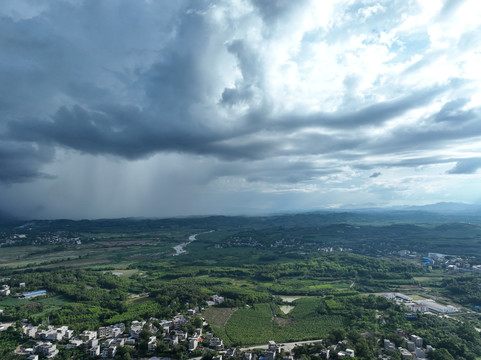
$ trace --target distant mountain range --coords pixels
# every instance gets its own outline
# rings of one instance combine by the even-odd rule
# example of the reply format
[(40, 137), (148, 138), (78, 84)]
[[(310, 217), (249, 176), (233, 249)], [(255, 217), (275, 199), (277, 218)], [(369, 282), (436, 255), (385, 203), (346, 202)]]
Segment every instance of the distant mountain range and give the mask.
[(475, 215), (481, 215), (481, 205), (477, 205), (461, 203), (449, 202), (439, 202), (441, 203), (432, 204), (421, 206), (408, 206), (404, 207), (404, 210), (425, 211), (430, 212), (451, 214), (450, 213), (460, 214), (463, 213)]
[(365, 213), (394, 212), (404, 211), (407, 212), (424, 212), (440, 214), (455, 214), (459, 215), (463, 214), (470, 215), (477, 215), (481, 216), (481, 205), (450, 202), (439, 202), (439, 203), (423, 205), (410, 205), (398, 206), (382, 207), (360, 208), (351, 207), (332, 209), (324, 209), (321, 211), (344, 212), (360, 212)]
[[(418, 222), (422, 218), (435, 216), (439, 221), (448, 219), (444, 217), (457, 217), (456, 221), (470, 221), (474, 218), (481, 219), (481, 205), (451, 202), (439, 202), (439, 203), (417, 206), (413, 205), (385, 207), (359, 208), (352, 207), (338, 208), (336, 209), (328, 208), (309, 211), (296, 210), (269, 214), (267, 211), (262, 214), (245, 214), (249, 217), (273, 218), (285, 216), (317, 214), (322, 215), (331, 221), (336, 221), (340, 222), (347, 221), (360, 221), (359, 215), (363, 214), (362, 219), (368, 219), (364, 216), (377, 216), (381, 215), (389, 221), (399, 220), (412, 221), (419, 217)], [(0, 209), (0, 223), (15, 221), (19, 220), (24, 221), (29, 220), (22, 217), (16, 216)], [(193, 219), (197, 218), (204, 219), (210, 216), (185, 216), (184, 219)], [(125, 220), (147, 220), (147, 218), (126, 218)], [(226, 219), (230, 217), (234, 218), (240, 216), (232, 215), (220, 215)], [(151, 220), (160, 219), (151, 216)]]

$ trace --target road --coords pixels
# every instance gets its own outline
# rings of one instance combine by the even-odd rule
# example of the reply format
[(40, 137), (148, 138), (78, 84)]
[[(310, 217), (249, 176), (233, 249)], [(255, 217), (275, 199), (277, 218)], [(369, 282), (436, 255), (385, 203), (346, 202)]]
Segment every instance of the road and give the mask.
[[(321, 339), (317, 340), (300, 341), (294, 342), (280, 344), (280, 348), (285, 350), (283, 351), (287, 352), (291, 352), (293, 348), (299, 345), (308, 344), (312, 344), (324, 341)], [(241, 348), (241, 351), (248, 351), (252, 350), (257, 349), (265, 350), (269, 348), (267, 344), (266, 345), (262, 345), (244, 348)]]

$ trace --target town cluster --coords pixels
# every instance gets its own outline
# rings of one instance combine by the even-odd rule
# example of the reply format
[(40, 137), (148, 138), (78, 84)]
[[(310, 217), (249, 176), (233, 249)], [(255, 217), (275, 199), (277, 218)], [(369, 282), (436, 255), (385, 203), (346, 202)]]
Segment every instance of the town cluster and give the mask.
[(69, 232), (63, 231), (58, 231), (54, 232), (45, 232), (37, 234), (12, 234), (0, 233), (0, 247), (16, 246), (25, 245), (58, 245), (62, 244), (79, 245), (82, 243), (81, 238), (78, 236)]
[[(142, 339), (142, 333), (144, 329), (148, 335), (147, 344), (147, 351), (152, 354), (162, 342), (171, 349), (183, 343), (189, 352), (202, 348), (215, 352), (214, 360), (220, 360), (239, 355), (237, 348), (225, 348), (223, 340), (214, 336), (212, 332), (204, 332), (203, 327), (208, 325), (204, 318), (200, 318), (203, 323), (191, 333), (185, 331), (186, 326), (194, 317), (199, 316), (199, 308), (188, 309), (185, 315), (179, 314), (168, 320), (160, 320), (152, 317), (146, 320), (132, 321), (129, 327), (122, 323), (100, 327), (96, 331), (86, 330), (77, 335), (66, 326), (39, 325), (32, 325), (26, 320), (21, 320), (23, 333), (36, 342), (33, 346), (16, 348), (16, 354), (30, 360), (38, 360), (42, 358), (51, 359), (55, 358), (61, 350), (82, 349), (90, 356), (105, 359), (114, 358), (121, 347), (127, 346), (135, 349)], [(290, 353), (294, 344), (288, 346), (270, 341), (267, 346), (261, 352), (250, 349), (246, 349), (240, 354), (244, 360), (294, 360)], [(346, 348), (347, 340), (324, 350), (320, 356), (329, 359), (331, 350), (335, 352), (337, 358), (354, 357), (354, 350)], [(222, 296), (214, 295), (205, 304), (209, 306), (221, 304), (224, 300)], [(6, 330), (6, 325), (13, 327), (14, 323), (5, 324), (3, 330)]]
[(204, 338), (209, 340), (209, 346), (215, 349), (223, 348), (222, 340), (213, 337), (211, 333), (202, 334), (202, 328), (196, 329), (194, 333), (190, 334), (179, 329), (190, 320), (182, 315), (177, 315), (171, 321), (160, 320), (161, 328), (157, 328), (153, 323), (159, 320), (152, 317), (146, 321), (133, 321), (127, 330), (124, 323), (101, 327), (96, 331), (84, 331), (77, 336), (73, 336), (73, 331), (64, 326), (59, 327), (49, 326), (44, 329), (28, 324), (23, 325), (24, 334), (36, 340), (36, 345), (31, 348), (22, 348), (18, 351), (18, 355), (26, 355), (28, 360), (38, 360), (38, 354), (43, 354), (47, 359), (55, 357), (59, 353), (56, 342), (69, 341), (65, 349), (83, 348), (91, 357), (114, 358), (120, 346), (128, 346), (135, 347), (139, 340), (142, 329), (148, 329), (152, 335), (148, 340), (148, 350), (153, 351), (157, 348), (159, 338), (166, 342), (171, 346), (175, 346), (181, 342), (188, 341), (189, 351), (193, 351)]
[[(388, 339), (384, 339), (384, 352), (393, 351), (400, 351), (402, 359), (424, 360), (427, 359), (427, 353), (436, 349), (429, 345), (424, 346), (422, 338), (414, 334), (409, 337), (407, 335), (403, 330), (399, 329), (398, 328), (397, 332), (404, 340), (406, 344), (406, 348), (398, 347), (392, 342)], [(381, 360), (390, 360), (391, 356), (384, 354)]]
[[(101, 327), (96, 331), (90, 331), (86, 330), (74, 337), (74, 331), (65, 326), (55, 327), (50, 325), (46, 326), (37, 326), (30, 324), (23, 320), (22, 330), (25, 335), (35, 340), (35, 345), (31, 347), (20, 347), (17, 351), (18, 355), (26, 356), (28, 360), (38, 360), (40, 354), (44, 358), (50, 359), (55, 357), (59, 354), (58, 343), (67, 343), (64, 349), (84, 349), (91, 357), (112, 358), (117, 354), (120, 346), (128, 346), (134, 348), (140, 342), (142, 330), (147, 330), (149, 335), (147, 346), (149, 352), (153, 352), (161, 342), (167, 343), (170, 348), (183, 343), (188, 343), (188, 351), (195, 351), (201, 343), (216, 351), (224, 350), (224, 344), (222, 339), (213, 336), (211, 332), (203, 333), (202, 327), (196, 329), (191, 334), (181, 329), (191, 321), (186, 316), (179, 314), (168, 320), (160, 320), (155, 318), (139, 321), (132, 321), (128, 329), (124, 323)], [(213, 295), (208, 302), (208, 305), (219, 304), (224, 300), (221, 296)], [(188, 310), (187, 316), (196, 316), (199, 308)], [(208, 325), (204, 320), (202, 325)]]
[(421, 258), (421, 262), (423, 267), (431, 271), (434, 264), (448, 271), (481, 273), (481, 265), (474, 265), (469, 262), (475, 259), (473, 257), (469, 258), (456, 255), (452, 255), (437, 253), (430, 252), (425, 256), (420, 257), (420, 256), (417, 252), (408, 250), (392, 251), (392, 255), (398, 256), (404, 258), (417, 259)]
[[(146, 320), (133, 321), (127, 326), (123, 323), (100, 327), (95, 331), (86, 330), (76, 335), (67, 326), (33, 325), (26, 320), (21, 320), (23, 333), (36, 342), (32, 345), (17, 348), (16, 353), (20, 356), (24, 356), (28, 360), (50, 359), (56, 357), (62, 349), (83, 349), (89, 356), (106, 359), (115, 357), (121, 347), (130, 347), (134, 349), (142, 342), (146, 344), (148, 352), (152, 354), (163, 343), (163, 348), (174, 349), (181, 345), (190, 353), (198, 349), (209, 349), (217, 353), (212, 360), (220, 360), (237, 355), (235, 348), (225, 349), (223, 340), (215, 336), (210, 331), (203, 332), (203, 327), (208, 325), (199, 313), (199, 308), (188, 309), (185, 315), (179, 314), (168, 320), (160, 320), (152, 317)], [(428, 352), (435, 350), (431, 346), (423, 344), (423, 339), (415, 335), (408, 337), (403, 330), (398, 329), (398, 334), (405, 339), (405, 347), (398, 347), (388, 339), (384, 339), (382, 360), (391, 360), (390, 351), (400, 352), (403, 359), (413, 359), (419, 360), (426, 359)], [(441, 315), (453, 313), (460, 310), (453, 306), (440, 304), (431, 299), (414, 300), (410, 296), (400, 293), (386, 293), (386, 297), (403, 305), (411, 312), (406, 314), (407, 317), (415, 317), (418, 312), (429, 313)], [(243, 360), (292, 360), (290, 353), (294, 344), (287, 346), (270, 341), (261, 354), (245, 349), (242, 354)], [(321, 350), (318, 356), (325, 359), (333, 358), (355, 357), (354, 350), (347, 348), (347, 339)], [(211, 306), (223, 303), (225, 299), (221, 296), (212, 295), (205, 305)], [(46, 295), (45, 289), (20, 295), (24, 298), (31, 298)], [(5, 324), (0, 324), (0, 332), (15, 323)], [(8, 285), (3, 285), (1, 291), (9, 294)], [(195, 317), (198, 327), (192, 326)], [(19, 287), (26, 287), (23, 282)], [(187, 328), (191, 329), (189, 334)]]
[(414, 299), (407, 295), (400, 293), (388, 293), (384, 295), (389, 299), (401, 303), (411, 311), (412, 315), (417, 312), (426, 313), (432, 313), (437, 315), (442, 314), (448, 314), (452, 313), (459, 312), (459, 308), (457, 308), (451, 305), (442, 305), (431, 299), (412, 300)]

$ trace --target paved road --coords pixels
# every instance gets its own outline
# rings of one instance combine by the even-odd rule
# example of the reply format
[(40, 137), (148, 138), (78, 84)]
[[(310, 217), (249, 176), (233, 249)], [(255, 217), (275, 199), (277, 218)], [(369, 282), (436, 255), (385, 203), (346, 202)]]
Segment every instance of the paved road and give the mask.
[[(324, 341), (321, 339), (317, 340), (299, 341), (296, 342), (286, 343), (281, 344), (280, 348), (285, 350), (283, 351), (289, 352), (287, 351), (291, 352), (294, 347), (299, 345), (308, 344), (312, 344)], [(256, 346), (244, 348), (241, 348), (241, 351), (247, 351), (251, 350), (258, 349), (266, 350), (268, 347), (268, 345), (259, 345), (261, 346)]]

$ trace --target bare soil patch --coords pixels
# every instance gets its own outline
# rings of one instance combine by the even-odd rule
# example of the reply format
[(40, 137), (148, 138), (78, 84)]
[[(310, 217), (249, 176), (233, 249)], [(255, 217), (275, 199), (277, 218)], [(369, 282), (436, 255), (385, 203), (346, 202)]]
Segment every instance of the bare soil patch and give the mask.
[(293, 302), (301, 297), (289, 296), (278, 296), (285, 302), (289, 302), (289, 303)]
[(283, 305), (279, 307), (281, 311), (285, 314), (287, 314), (294, 309), (294, 306), (290, 305)]

